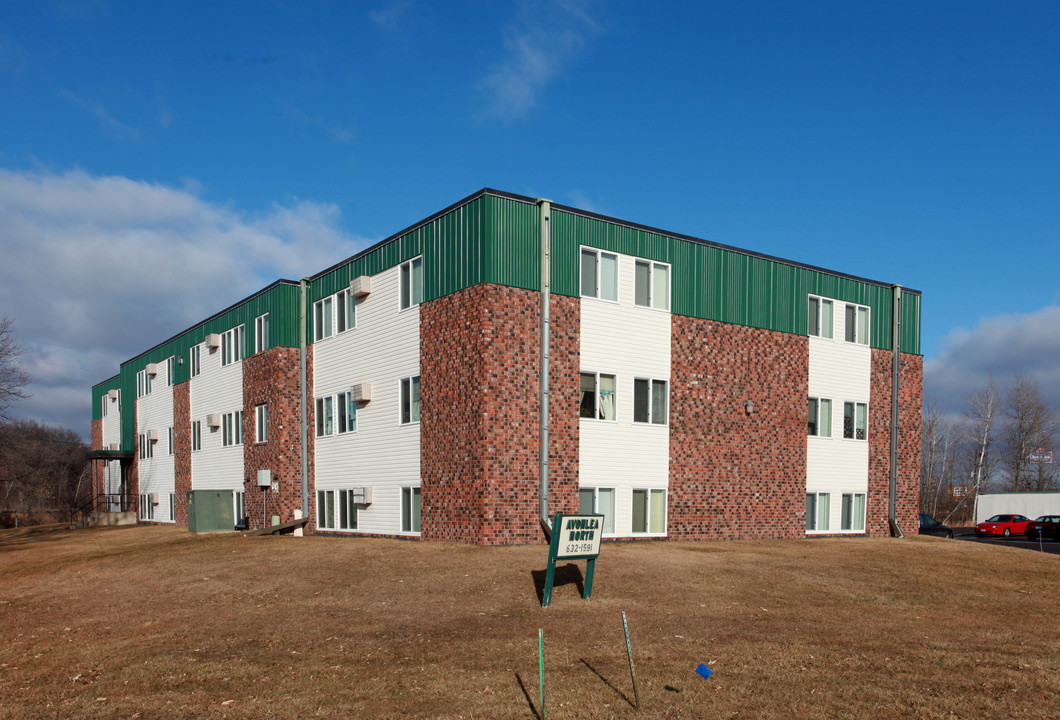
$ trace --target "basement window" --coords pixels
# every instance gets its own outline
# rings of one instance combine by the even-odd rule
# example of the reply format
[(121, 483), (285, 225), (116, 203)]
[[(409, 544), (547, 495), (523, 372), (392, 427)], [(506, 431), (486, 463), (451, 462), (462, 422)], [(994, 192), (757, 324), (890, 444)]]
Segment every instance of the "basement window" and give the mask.
[(321, 490), (317, 492), (317, 528), (324, 530), (357, 530), (357, 509), (354, 499), (354, 493), (352, 489), (341, 489), (339, 490)]
[(665, 534), (666, 524), (666, 490), (660, 489), (633, 489), (632, 494), (632, 534), (644, 534), (661, 535)]
[(865, 526), (866, 495), (862, 493), (844, 493), (841, 497), (841, 531), (864, 532)]
[(404, 487), (401, 491), (401, 531), (407, 533), (419, 533), (421, 530), (421, 491), (420, 487)]
[(607, 534), (614, 534), (615, 500), (615, 488), (598, 488), (584, 487), (579, 489), (579, 514), (586, 514), (598, 513), (604, 515), (602, 533)]
[(830, 528), (830, 493), (808, 493), (806, 497), (806, 530), (809, 532), (827, 532)]

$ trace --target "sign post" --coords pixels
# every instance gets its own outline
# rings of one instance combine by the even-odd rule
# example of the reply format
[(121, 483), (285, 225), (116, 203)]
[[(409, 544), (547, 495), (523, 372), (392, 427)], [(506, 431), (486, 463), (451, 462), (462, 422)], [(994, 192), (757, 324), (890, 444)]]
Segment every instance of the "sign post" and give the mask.
[(553, 524), (545, 582), (542, 597), (542, 607), (548, 607), (551, 601), (557, 560), (566, 560), (587, 559), (582, 599), (590, 599), (591, 593), (595, 562), (600, 550), (604, 516), (600, 514), (581, 514), (573, 515), (555, 514), (553, 520)]

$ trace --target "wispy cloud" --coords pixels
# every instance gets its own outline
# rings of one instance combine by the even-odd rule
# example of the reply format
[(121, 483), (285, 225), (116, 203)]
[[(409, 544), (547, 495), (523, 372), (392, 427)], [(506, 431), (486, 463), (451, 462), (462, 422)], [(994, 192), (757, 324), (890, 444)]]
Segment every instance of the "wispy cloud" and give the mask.
[(391, 3), (382, 9), (369, 12), (369, 17), (371, 21), (383, 30), (389, 33), (397, 33), (401, 31), (408, 14), (409, 4), (406, 0), (398, 0)]
[(973, 330), (957, 329), (947, 335), (938, 354), (925, 362), (924, 371), (925, 400), (936, 399), (942, 407), (958, 412), (964, 409), (965, 399), (973, 389), (985, 387), (991, 374), (1003, 389), (1013, 374), (1018, 373), (1038, 383), (1044, 400), (1054, 409), (1060, 408), (1060, 328), (1060, 306), (1049, 306), (1032, 313), (1007, 315), (984, 319)]
[(256, 216), (205, 201), (196, 194), (196, 183), (175, 187), (116, 177), (97, 177), (78, 170), (58, 174), (43, 170), (19, 172), (0, 169), (0, 235), (3, 239), (4, 260), (0, 265), (0, 313), (15, 317), (17, 335), (24, 348), (23, 365), (36, 380), (29, 390), (34, 396), (13, 408), (20, 416), (42, 419), (85, 433), (89, 422), (88, 387), (116, 373), (119, 363), (282, 277), (295, 279), (320, 270), (356, 252), (364, 243), (339, 230), (340, 212), (336, 205), (301, 201), (276, 205)]
[(103, 127), (116, 131), (119, 135), (133, 139), (140, 139), (140, 134), (139, 130), (124, 123), (113, 117), (102, 103), (86, 99), (68, 90), (62, 89), (59, 94), (75, 106), (87, 111), (95, 117)]
[(488, 115), (506, 121), (524, 118), (535, 105), (549, 83), (577, 56), (591, 38), (601, 32), (601, 27), (590, 14), (590, 2), (577, 0), (553, 0), (547, 3), (521, 3), (520, 19), (505, 33), (504, 42), (505, 56), (480, 83), (480, 89), (486, 98)]

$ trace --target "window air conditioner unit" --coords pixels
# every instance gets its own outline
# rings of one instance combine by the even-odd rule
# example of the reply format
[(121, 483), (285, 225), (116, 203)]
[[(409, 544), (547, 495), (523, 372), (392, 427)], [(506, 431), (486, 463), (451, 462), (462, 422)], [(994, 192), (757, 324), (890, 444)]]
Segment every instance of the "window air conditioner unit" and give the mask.
[(351, 281), (350, 286), (350, 291), (353, 296), (359, 298), (368, 295), (371, 291), (371, 280), (370, 276), (362, 276), (354, 277)]
[(272, 482), (271, 473), (271, 469), (259, 469), (257, 472), (257, 484), (259, 488), (266, 488), (271, 486)]
[(221, 423), (221, 413), (213, 413), (207, 415), (207, 423), (209, 427), (213, 428), (220, 427)]
[(160, 495), (157, 491), (149, 494), (149, 502), (154, 505), (160, 504)]
[(158, 363), (147, 363), (145, 368), (147, 373), (151, 375), (158, 375)]
[(216, 349), (220, 347), (221, 341), (221, 335), (217, 333), (211, 333), (206, 336), (206, 343), (210, 349)]
[(367, 505), (372, 504), (373, 488), (371, 487), (360, 487), (353, 489), (353, 499), (356, 504)]
[(108, 398), (115, 401), (118, 399), (119, 391), (116, 389), (110, 389), (107, 394)]
[(151, 429), (147, 431), (148, 441), (157, 442), (159, 438), (159, 433), (158, 429)]
[(108, 450), (111, 451), (115, 452), (120, 451), (120, 444), (118, 443), (110, 443), (108, 446)]
[(372, 387), (371, 383), (354, 384), (351, 389), (351, 397), (354, 402), (367, 402), (371, 400), (372, 396)]

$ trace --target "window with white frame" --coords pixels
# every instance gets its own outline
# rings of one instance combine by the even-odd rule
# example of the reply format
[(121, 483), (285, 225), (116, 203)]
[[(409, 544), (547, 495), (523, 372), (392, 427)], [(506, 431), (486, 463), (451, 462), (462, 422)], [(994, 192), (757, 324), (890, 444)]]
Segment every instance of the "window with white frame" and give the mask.
[(830, 528), (830, 493), (807, 493), (806, 498), (806, 530), (819, 532), (828, 531)]
[(143, 397), (151, 393), (151, 389), (152, 375), (145, 369), (137, 372), (137, 397)]
[(831, 416), (832, 408), (832, 402), (830, 399), (810, 397), (808, 400), (808, 436), (832, 437), (832, 420)]
[(400, 265), (400, 307), (402, 310), (421, 304), (423, 296), (423, 259), (421, 255)]
[(334, 298), (330, 296), (317, 301), (314, 305), (314, 340), (317, 341), (330, 337), (333, 333), (333, 316)]
[(844, 402), (843, 431), (843, 437), (847, 439), (867, 440), (867, 403)]
[(336, 318), (336, 330), (338, 334), (354, 328), (356, 323), (356, 298), (347, 288), (337, 294), (335, 302)]
[(265, 443), (268, 439), (268, 408), (267, 404), (259, 404), (255, 406), (255, 443)]
[(580, 418), (600, 419), (612, 421), (616, 419), (616, 376), (612, 374), (589, 372), (581, 372), (580, 377), (580, 390), (581, 394), (580, 413)]
[(668, 382), (664, 380), (645, 378), (634, 378), (634, 399), (633, 422), (638, 423), (646, 423), (663, 425), (667, 424), (668, 404)]
[(632, 533), (637, 534), (664, 534), (666, 529), (666, 491), (662, 489), (633, 489), (632, 494)]
[(357, 530), (357, 507), (354, 501), (354, 489), (339, 489), (337, 490), (318, 490), (317, 495), (317, 528), (324, 530)]
[(190, 355), (189, 359), (190, 367), (190, 377), (195, 377), (199, 375), (201, 370), (200, 361), (200, 353), (201, 345), (197, 344), (190, 348)]
[(197, 451), (201, 450), (201, 421), (197, 420), (192, 422), (191, 429), (191, 437), (192, 451)]
[(400, 381), (400, 420), (401, 424), (419, 423), (420, 419), (420, 376), (412, 376), (414, 377), (405, 378)]
[(167, 386), (174, 386), (175, 356), (171, 356), (166, 360), (167, 372)]
[(172, 456), (175, 454), (175, 429), (172, 425), (168, 429), (168, 454)]
[(582, 297), (588, 297), (614, 301), (618, 301), (618, 255), (592, 248), (582, 247), (580, 255), (580, 293)]
[(866, 496), (864, 493), (844, 493), (841, 497), (841, 525), (840, 529), (844, 531), (861, 532), (865, 531), (865, 518)]
[(222, 446), (225, 447), (243, 444), (243, 411), (237, 411), (235, 412), (225, 413), (222, 417)]
[(148, 459), (153, 458), (153, 450), (154, 444), (151, 440), (149, 434), (139, 434), (138, 438), (139, 454), (139, 459)]
[(670, 310), (670, 268), (668, 264), (644, 260), (635, 260), (635, 301), (636, 305), (664, 310)]
[(845, 340), (848, 342), (866, 345), (869, 343), (869, 308), (861, 305), (847, 304), (845, 307)]
[(255, 318), (255, 325), (254, 352), (258, 353), (270, 348), (269, 329), (269, 313), (265, 313)]
[(316, 417), (316, 437), (331, 436), (334, 432), (334, 400), (333, 396), (324, 396), (316, 399), (315, 411)]
[(353, 398), (352, 392), (347, 392), (338, 394), (336, 399), (338, 419), (337, 426), (337, 432), (341, 434), (348, 433), (356, 431), (357, 405)]
[(245, 344), (245, 325), (240, 325), (229, 330), (222, 334), (221, 347), (222, 354), (221, 361), (223, 367), (243, 359)]
[(233, 493), (234, 509), (234, 515), (235, 523), (242, 525), (246, 516), (245, 495), (245, 491), (236, 491)]
[(421, 491), (420, 487), (403, 487), (401, 490), (401, 532), (419, 533), (421, 530), (421, 504), (420, 506)]
[(108, 410), (109, 398), (106, 394), (101, 398), (102, 404), (102, 408), (101, 412), (104, 419), (108, 414)]
[(140, 504), (140, 516), (141, 520), (154, 520), (154, 503), (151, 502), (151, 498), (149, 494), (139, 494)]
[(833, 300), (811, 295), (808, 300), (807, 331), (808, 335), (825, 338), (833, 339), (834, 316)]
[(175, 493), (169, 493), (169, 521), (175, 521)]
[(596, 513), (604, 515), (602, 531), (605, 534), (614, 534), (615, 502), (615, 488), (598, 488), (584, 487), (579, 489), (579, 513), (583, 514)]

